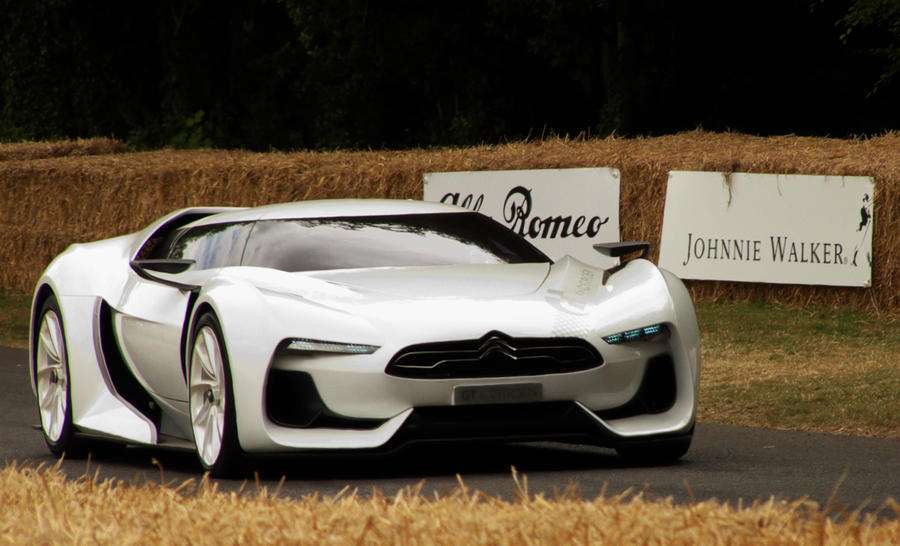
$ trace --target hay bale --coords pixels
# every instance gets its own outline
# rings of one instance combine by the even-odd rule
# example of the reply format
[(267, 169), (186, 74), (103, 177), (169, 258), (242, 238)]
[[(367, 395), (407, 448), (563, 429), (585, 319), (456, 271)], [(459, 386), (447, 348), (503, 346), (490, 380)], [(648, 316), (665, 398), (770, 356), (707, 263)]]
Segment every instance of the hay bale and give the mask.
[(875, 178), (873, 252), (873, 287), (869, 289), (695, 281), (688, 283), (696, 299), (707, 301), (763, 300), (790, 305), (838, 305), (871, 310), (875, 301), (880, 310), (900, 311), (900, 154), (900, 134), (890, 133), (875, 138), (848, 140), (791, 136), (769, 137), (695, 131), (662, 137), (629, 139), (617, 138), (582, 140), (555, 139), (456, 149), (390, 151), (259, 153), (240, 151), (162, 151), (108, 155), (58, 157), (34, 161), (13, 160), (0, 162), (0, 227), (5, 235), (0, 242), (0, 287), (28, 291), (51, 258), (72, 242), (100, 239), (136, 230), (173, 209), (197, 205), (254, 205), (297, 200), (347, 197), (422, 198), (422, 177), (425, 172), (586, 167), (617, 167), (622, 173), (620, 217), (622, 239), (651, 240), (657, 259), (668, 170), (687, 170), (791, 174), (867, 175)]
[(0, 143), (0, 161), (15, 160), (26, 160), (56, 157), (94, 155), (117, 153), (123, 153), (127, 151), (127, 145), (117, 140), (104, 137), (97, 138), (70, 140), (50, 142), (34, 142)]

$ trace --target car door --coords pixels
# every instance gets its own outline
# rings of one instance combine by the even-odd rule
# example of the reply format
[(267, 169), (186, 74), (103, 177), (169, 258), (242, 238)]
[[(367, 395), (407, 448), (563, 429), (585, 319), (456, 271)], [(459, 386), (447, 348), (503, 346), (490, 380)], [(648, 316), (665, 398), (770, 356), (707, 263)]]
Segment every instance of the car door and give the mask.
[(188, 314), (201, 286), (222, 267), (239, 264), (251, 223), (229, 223), (204, 225), (184, 228), (172, 238), (164, 254), (169, 260), (193, 260), (193, 265), (183, 272), (164, 274), (131, 271), (121, 299), (116, 306), (115, 323), (120, 347), (127, 363), (144, 386), (156, 395), (178, 401), (188, 401), (181, 354)]

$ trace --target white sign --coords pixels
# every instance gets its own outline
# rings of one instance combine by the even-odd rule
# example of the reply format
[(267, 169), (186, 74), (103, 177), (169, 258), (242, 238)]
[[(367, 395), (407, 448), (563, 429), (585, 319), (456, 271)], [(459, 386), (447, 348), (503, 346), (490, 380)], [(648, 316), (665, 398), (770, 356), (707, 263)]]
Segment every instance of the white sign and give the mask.
[(873, 204), (874, 183), (871, 177), (787, 175), (673, 171), (669, 173), (661, 241), (659, 264), (682, 278), (796, 284), (847, 286), (870, 286), (871, 280)]
[(580, 168), (572, 169), (430, 173), (424, 174), (424, 200), (453, 204), (483, 213), (528, 239), (551, 258), (556, 259), (570, 255), (586, 263), (602, 267), (616, 266), (617, 259), (601, 255), (592, 248), (592, 244), (619, 241), (619, 170), (606, 168)]

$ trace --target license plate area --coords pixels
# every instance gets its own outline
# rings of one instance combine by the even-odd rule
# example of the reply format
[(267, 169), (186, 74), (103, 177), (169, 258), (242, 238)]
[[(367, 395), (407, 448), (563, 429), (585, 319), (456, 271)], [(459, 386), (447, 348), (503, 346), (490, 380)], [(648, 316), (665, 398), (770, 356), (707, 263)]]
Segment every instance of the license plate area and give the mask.
[(456, 386), (453, 390), (453, 406), (466, 405), (509, 404), (539, 402), (542, 398), (542, 385), (538, 383), (518, 383), (516, 384), (488, 385), (468, 386)]

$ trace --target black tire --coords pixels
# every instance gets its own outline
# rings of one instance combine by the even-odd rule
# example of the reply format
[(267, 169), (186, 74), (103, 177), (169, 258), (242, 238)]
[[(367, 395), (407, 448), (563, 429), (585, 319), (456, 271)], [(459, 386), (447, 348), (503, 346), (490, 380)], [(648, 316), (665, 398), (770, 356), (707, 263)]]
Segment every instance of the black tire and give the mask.
[[(87, 455), (87, 442), (76, 436), (72, 413), (71, 385), (64, 323), (56, 297), (51, 294), (43, 303), (38, 315), (37, 330), (34, 340), (34, 351), (33, 358), (37, 397), (37, 407), (40, 417), (42, 434), (50, 451), (57, 457), (82, 458)], [(59, 407), (60, 402), (65, 405), (64, 409)]]
[[(200, 316), (192, 328), (187, 376), (189, 393), (189, 406), (195, 450), (202, 467), (212, 475), (218, 477), (227, 477), (240, 473), (244, 467), (244, 458), (238, 442), (230, 365), (221, 327), (214, 313), (207, 312)], [(216, 367), (214, 380), (218, 385), (201, 392), (201, 386), (195, 382), (198, 372), (202, 378), (205, 370), (208, 377), (209, 369), (203, 366), (204, 352), (209, 357), (206, 344), (212, 339), (216, 342), (221, 360), (221, 368)], [(218, 430), (210, 430), (201, 423), (203, 408), (215, 412), (223, 421), (218, 451), (212, 455), (205, 450), (209, 440), (209, 434), (218, 435)], [(205, 345), (198, 348), (198, 340)], [(208, 334), (212, 334), (212, 338), (204, 337)], [(216, 425), (218, 421), (209, 425)]]
[(623, 444), (616, 447), (617, 455), (629, 464), (635, 464), (641, 466), (650, 466), (672, 464), (685, 455), (689, 449), (692, 441), (693, 429), (690, 434), (675, 438)]

